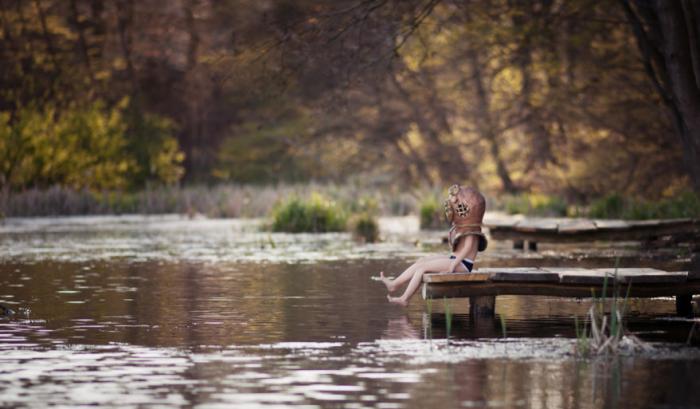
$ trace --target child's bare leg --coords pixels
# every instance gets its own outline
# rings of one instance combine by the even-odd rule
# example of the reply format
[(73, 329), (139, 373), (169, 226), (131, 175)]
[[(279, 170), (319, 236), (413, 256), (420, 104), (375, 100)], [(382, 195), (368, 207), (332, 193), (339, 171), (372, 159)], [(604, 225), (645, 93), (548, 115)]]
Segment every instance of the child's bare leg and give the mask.
[[(399, 297), (393, 297), (387, 296), (388, 300), (393, 303), (399, 304), (403, 306), (407, 306), (410, 299), (418, 289), (422, 281), (423, 275), (427, 272), (443, 272), (448, 271), (451, 265), (452, 261), (448, 256), (442, 256), (439, 258), (435, 258), (419, 264), (403, 294)], [(465, 267), (460, 263), (457, 267), (457, 271), (467, 271)]]
[(388, 291), (391, 292), (395, 291), (398, 287), (411, 279), (414, 274), (416, 270), (421, 264), (431, 260), (444, 258), (446, 256), (430, 256), (424, 257), (420, 259), (410, 266), (405, 270), (397, 277), (393, 279), (393, 280), (384, 276), (383, 272), (380, 272), (380, 278), (387, 288)]

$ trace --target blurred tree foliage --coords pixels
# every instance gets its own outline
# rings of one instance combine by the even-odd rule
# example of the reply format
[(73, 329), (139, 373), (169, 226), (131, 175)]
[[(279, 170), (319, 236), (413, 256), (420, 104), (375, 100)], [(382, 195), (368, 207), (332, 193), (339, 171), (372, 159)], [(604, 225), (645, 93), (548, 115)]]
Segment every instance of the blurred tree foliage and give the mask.
[(176, 124), (168, 116), (142, 109), (142, 94), (122, 80), (125, 52), (115, 53), (111, 48), (104, 6), (102, 2), (58, 1), (2, 1), (0, 5), (0, 57), (4, 63), (0, 66), (0, 184), (5, 191), (59, 185), (80, 189), (102, 190), (141, 187), (150, 181), (169, 183), (178, 181), (182, 175), (181, 163), (183, 159), (175, 134)]
[(105, 112), (101, 103), (96, 103), (85, 109), (64, 108), (59, 115), (54, 107), (34, 108), (22, 108), (14, 113), (14, 118), (7, 112), (0, 113), (0, 154), (3, 160), (0, 164), (0, 177), (7, 186), (19, 188), (32, 185), (47, 186), (60, 184), (78, 188), (122, 188), (127, 185), (129, 172), (137, 165), (125, 152), (126, 140), (124, 136), (126, 127), (117, 109)]
[[(500, 0), (478, 1), (430, 0), (272, 0), (268, 1), (236, 0), (0, 0), (0, 91), (4, 141), (1, 146), (2, 183), (13, 188), (57, 183), (98, 188), (136, 187), (152, 181), (175, 182), (183, 175), (186, 182), (230, 181), (264, 183), (285, 180), (343, 180), (352, 175), (376, 183), (429, 184), (469, 183), (491, 191), (555, 193), (579, 201), (614, 193), (652, 197), (671, 195), (697, 184), (681, 126), (649, 73), (635, 23), (655, 34), (654, 8), (644, 8), (645, 3), (614, 0)], [(55, 155), (40, 144), (91, 158), (74, 162), (70, 170), (41, 155)], [(76, 142), (56, 130), (74, 125)], [(688, 28), (698, 24), (697, 14), (690, 10)], [(654, 43), (663, 54), (665, 44)]]

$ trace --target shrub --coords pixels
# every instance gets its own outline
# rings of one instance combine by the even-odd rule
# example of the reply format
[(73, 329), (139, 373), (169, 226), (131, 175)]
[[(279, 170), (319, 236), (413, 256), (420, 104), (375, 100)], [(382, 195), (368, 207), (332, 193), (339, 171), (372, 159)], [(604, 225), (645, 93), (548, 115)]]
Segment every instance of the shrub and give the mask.
[(370, 196), (365, 195), (356, 200), (352, 200), (347, 207), (351, 213), (364, 213), (368, 215), (376, 215), (379, 210), (379, 205), (378, 201), (374, 198)]
[(361, 241), (369, 243), (376, 242), (379, 238), (379, 226), (375, 217), (370, 213), (364, 213), (356, 214), (351, 220), (352, 231), (353, 237)]
[(61, 108), (50, 106), (41, 107), (30, 104), (13, 112), (0, 111), (0, 180), (9, 190), (20, 191), (29, 187), (46, 188), (54, 186), (61, 186), (79, 190), (88, 189), (95, 192), (105, 190), (122, 190), (142, 187), (149, 181), (171, 183), (178, 181), (184, 172), (180, 164), (184, 158), (173, 135), (174, 126), (170, 121), (154, 115), (129, 115), (127, 107), (129, 103), (127, 98), (111, 107), (102, 101), (96, 101), (90, 104), (76, 104)]
[(591, 203), (588, 214), (590, 217), (597, 218), (621, 218), (625, 209), (625, 202), (621, 195), (614, 193), (597, 200)]
[(443, 208), (434, 197), (430, 197), (421, 203), (419, 212), (420, 214), (420, 229), (437, 229), (442, 228), (444, 224), (443, 219)]
[(525, 194), (504, 197), (503, 201), (506, 212), (510, 214), (521, 214), (531, 216), (547, 216), (562, 217), (567, 215), (567, 204), (565, 200), (559, 197), (541, 194)]
[(346, 230), (347, 218), (344, 211), (334, 203), (317, 194), (312, 194), (309, 200), (305, 201), (294, 196), (273, 209), (272, 216), (273, 222), (271, 227), (273, 231), (294, 232), (331, 232), (342, 231)]
[(630, 198), (624, 198), (620, 195), (615, 193), (604, 197), (593, 202), (589, 207), (588, 216), (595, 218), (618, 218), (634, 220), (653, 219), (684, 218), (696, 218), (700, 217), (700, 196), (692, 192), (684, 192), (670, 198), (657, 201), (654, 202)]

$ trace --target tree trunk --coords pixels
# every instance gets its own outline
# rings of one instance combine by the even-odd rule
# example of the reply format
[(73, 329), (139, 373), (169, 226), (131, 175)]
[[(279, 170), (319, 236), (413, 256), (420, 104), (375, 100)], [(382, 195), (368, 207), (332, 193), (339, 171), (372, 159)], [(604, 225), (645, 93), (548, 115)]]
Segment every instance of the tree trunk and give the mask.
[(687, 14), (680, 2), (661, 0), (657, 0), (656, 4), (661, 30), (663, 34), (663, 52), (667, 71), (670, 82), (669, 86), (674, 103), (678, 106), (683, 122), (678, 130), (684, 149), (684, 158), (691, 175), (695, 190), (700, 192), (700, 88), (698, 84), (700, 80), (700, 72), (694, 71), (693, 56), (700, 54), (700, 45), (695, 37), (691, 35), (695, 33), (695, 27), (687, 27), (686, 21), (699, 21), (690, 6), (687, 10)]
[(89, 53), (89, 48), (85, 34), (84, 23), (80, 20), (80, 16), (76, 0), (70, 0), (71, 14), (71, 21), (75, 28), (78, 34), (78, 43), (88, 75), (90, 82), (94, 83), (93, 71), (92, 68)]
[(474, 85), (477, 103), (477, 115), (476, 122), (480, 135), (488, 141), (492, 157), (496, 164), (497, 173), (502, 183), (504, 191), (508, 193), (515, 193), (519, 190), (510, 177), (505, 163), (501, 156), (500, 148), (496, 133), (495, 124), (490, 111), (490, 100), (483, 82), (483, 75), (478, 54), (474, 49), (470, 49), (466, 54), (471, 66)]
[[(404, 87), (398, 79), (395, 74), (391, 74), (391, 81), (398, 92), (411, 111), (413, 119), (417, 125), (421, 135), (426, 138), (426, 149), (422, 152), (416, 152), (412, 149), (416, 158), (416, 165), (423, 169), (422, 171), (426, 172), (425, 179), (430, 181), (430, 183), (435, 183), (427, 172), (432, 168), (437, 170), (442, 183), (450, 183), (454, 175), (447, 171), (446, 166), (444, 166), (445, 160), (444, 154), (438, 132), (434, 128), (419, 105), (414, 99), (413, 95)], [(449, 154), (460, 154), (457, 152), (452, 152)]]
[(700, 126), (700, 50), (700, 42), (697, 24), (700, 18), (700, 6), (695, 2), (658, 0), (652, 3), (646, 1), (638, 0), (633, 3), (629, 0), (620, 1), (634, 33), (644, 63), (644, 67), (656, 90), (662, 98), (670, 113), (683, 150), (684, 164), (696, 192), (700, 192)]
[(133, 0), (124, 0), (119, 3), (118, 27), (120, 44), (123, 56), (126, 63), (128, 76), (132, 86), (132, 96), (136, 96), (138, 94), (139, 88), (131, 52), (132, 43), (131, 30), (131, 26), (133, 22), (134, 4)]
[(467, 182), (473, 186), (478, 188), (478, 180), (474, 180), (473, 167), (464, 160), (462, 146), (456, 146), (451, 143), (446, 143), (440, 140), (440, 134), (452, 135), (453, 131), (448, 119), (447, 111), (439, 98), (436, 85), (434, 79), (430, 74), (424, 73), (422, 78), (429, 93), (429, 99), (426, 104), (430, 111), (432, 120), (430, 123), (434, 141), (436, 141), (441, 161), (439, 170), (443, 184), (463, 183)]
[(193, 97), (187, 98), (185, 110), (187, 110), (186, 117), (182, 129), (180, 140), (185, 142), (183, 146), (185, 157), (183, 165), (185, 169), (185, 180), (193, 180), (197, 176), (195, 173), (197, 166), (201, 159), (197, 160), (195, 156), (196, 147), (200, 139), (200, 131), (201, 117), (199, 114), (200, 108), (198, 99), (195, 97), (199, 93), (193, 90), (199, 88), (196, 72), (198, 51), (199, 47), (200, 39), (196, 26), (194, 11), (196, 4), (196, 0), (189, 0), (184, 2), (182, 10), (185, 18), (185, 24), (189, 39), (187, 50), (185, 71), (184, 74), (185, 93)]

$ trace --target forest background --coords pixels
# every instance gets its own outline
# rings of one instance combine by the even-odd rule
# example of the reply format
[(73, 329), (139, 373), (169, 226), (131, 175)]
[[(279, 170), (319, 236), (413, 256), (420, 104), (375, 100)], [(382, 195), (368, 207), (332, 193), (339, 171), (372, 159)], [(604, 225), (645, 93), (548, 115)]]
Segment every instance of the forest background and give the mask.
[[(269, 204), (292, 191), (310, 191), (322, 185), (332, 196), (338, 185), (393, 198), (419, 190), (437, 192), (455, 182), (477, 186), (493, 198), (514, 197), (531, 210), (543, 203), (565, 214), (601, 200), (610, 209), (631, 201), (673, 203), (676, 216), (700, 215), (700, 3), (689, 0), (494, 0), (472, 1), (428, 0), (283, 0), (0, 0), (0, 209), (6, 216), (135, 211), (204, 211), (214, 215), (245, 215), (244, 204), (257, 198), (256, 208), (269, 209)], [(383, 203), (393, 213), (410, 211), (410, 205)]]

